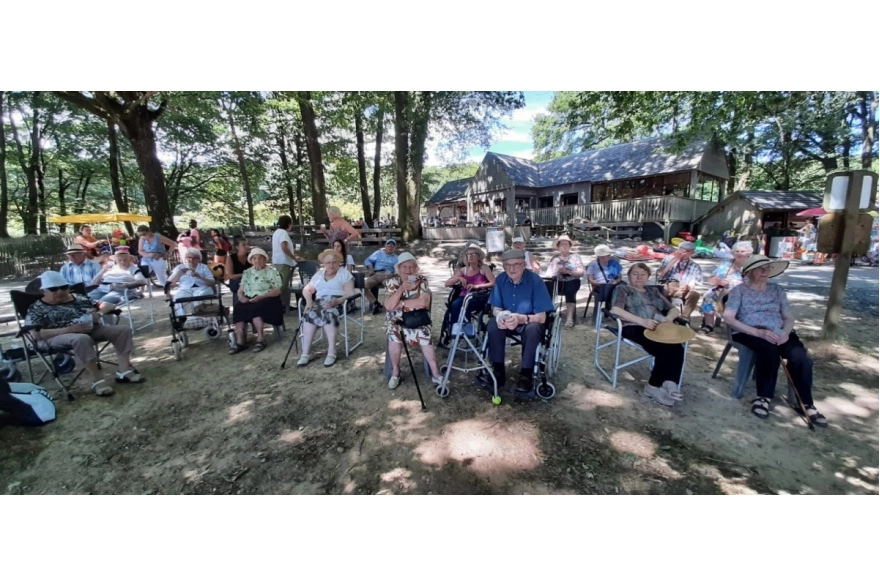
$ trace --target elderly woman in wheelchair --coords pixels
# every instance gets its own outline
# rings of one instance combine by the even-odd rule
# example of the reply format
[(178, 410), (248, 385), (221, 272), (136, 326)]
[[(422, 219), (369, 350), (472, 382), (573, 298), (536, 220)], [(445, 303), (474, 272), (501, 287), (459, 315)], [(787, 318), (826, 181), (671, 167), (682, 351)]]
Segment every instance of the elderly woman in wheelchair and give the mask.
[[(216, 280), (210, 268), (201, 262), (202, 254), (200, 250), (190, 247), (185, 254), (185, 262), (177, 266), (166, 283), (166, 293), (170, 291), (170, 286), (177, 284), (178, 289), (174, 296), (175, 301), (179, 299), (213, 295)], [(183, 304), (175, 304), (175, 312), (176, 316), (183, 316), (187, 313)], [(193, 309), (199, 306), (200, 302), (192, 302)]]
[(41, 276), (42, 297), (30, 305), (25, 318), (25, 327), (30, 329), (29, 335), (37, 345), (50, 349), (70, 349), (80, 364), (84, 366), (92, 379), (92, 389), (99, 397), (114, 394), (112, 386), (102, 377), (97, 364), (96, 341), (109, 341), (115, 348), (118, 368), (115, 379), (116, 383), (141, 383), (146, 380), (130, 365), (130, 356), (133, 349), (132, 331), (127, 327), (101, 323), (102, 316), (115, 308), (109, 304), (103, 305), (101, 311), (96, 310), (96, 303), (83, 296), (70, 293), (70, 286), (58, 272), (46, 271)]
[(307, 365), (310, 359), (309, 353), (314, 336), (318, 328), (323, 328), (327, 341), (327, 353), (324, 363), (325, 368), (332, 366), (336, 360), (336, 337), (342, 314), (342, 306), (350, 296), (355, 295), (354, 278), (351, 272), (343, 266), (343, 255), (333, 249), (326, 249), (317, 257), (324, 268), (315, 273), (310, 282), (304, 288), (302, 294), (301, 326), (303, 335), (302, 344), (302, 353), (297, 363), (298, 367)]
[(610, 314), (620, 319), (622, 323), (621, 336), (637, 344), (654, 357), (654, 363), (649, 380), (644, 389), (645, 395), (662, 405), (670, 406), (683, 399), (680, 390), (680, 381), (685, 355), (685, 347), (681, 344), (671, 344), (652, 340), (646, 333), (657, 329), (661, 323), (671, 322), (680, 315), (678, 311), (664, 294), (661, 288), (647, 286), (651, 271), (646, 264), (639, 262), (632, 265), (628, 272), (629, 285), (622, 284), (617, 286), (612, 293)]
[[(477, 244), (469, 243), (465, 251), (465, 265), (456, 269), (453, 275), (445, 283), (445, 287), (455, 287), (459, 294), (450, 302), (448, 318), (444, 318), (444, 323), (450, 326), (452, 336), (456, 335), (460, 314), (464, 309), (465, 315), (465, 322), (469, 321), (472, 313), (479, 309), (475, 303), (470, 303), (468, 308), (463, 308), (464, 300), (468, 293), (475, 292), (483, 292), (488, 299), (489, 291), (495, 286), (495, 277), (490, 267), (484, 263), (485, 254)], [(470, 336), (475, 333), (466, 333)]]

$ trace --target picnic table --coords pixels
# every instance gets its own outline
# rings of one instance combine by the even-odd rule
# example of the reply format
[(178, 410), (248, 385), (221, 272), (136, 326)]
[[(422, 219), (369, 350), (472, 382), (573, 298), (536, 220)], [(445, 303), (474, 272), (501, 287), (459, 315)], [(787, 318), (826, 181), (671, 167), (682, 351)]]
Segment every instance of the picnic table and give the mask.
[[(388, 238), (394, 238), (399, 244), (401, 237), (402, 229), (398, 228), (365, 228), (356, 230), (362, 235), (359, 241), (362, 246), (375, 245), (383, 245)], [(314, 241), (320, 244), (329, 244), (326, 238), (320, 237)]]

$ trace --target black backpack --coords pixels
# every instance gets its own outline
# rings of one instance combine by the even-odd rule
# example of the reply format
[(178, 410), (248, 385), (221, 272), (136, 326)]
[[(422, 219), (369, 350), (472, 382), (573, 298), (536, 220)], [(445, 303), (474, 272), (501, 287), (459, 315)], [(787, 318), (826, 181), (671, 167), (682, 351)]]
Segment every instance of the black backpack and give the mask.
[(54, 404), (45, 389), (36, 385), (28, 383), (9, 383), (4, 380), (0, 379), (0, 411), (9, 413), (17, 422), (26, 426), (39, 426), (52, 421), (56, 419), (56, 412)]

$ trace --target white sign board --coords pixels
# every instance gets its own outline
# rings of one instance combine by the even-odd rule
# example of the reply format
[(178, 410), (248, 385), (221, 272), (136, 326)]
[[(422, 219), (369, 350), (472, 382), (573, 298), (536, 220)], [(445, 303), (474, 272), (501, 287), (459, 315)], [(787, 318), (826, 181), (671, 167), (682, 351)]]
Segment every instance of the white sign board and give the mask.
[(495, 229), (497, 230), (487, 229), (486, 240), (487, 250), (491, 253), (504, 252), (505, 248), (505, 235), (503, 229)]

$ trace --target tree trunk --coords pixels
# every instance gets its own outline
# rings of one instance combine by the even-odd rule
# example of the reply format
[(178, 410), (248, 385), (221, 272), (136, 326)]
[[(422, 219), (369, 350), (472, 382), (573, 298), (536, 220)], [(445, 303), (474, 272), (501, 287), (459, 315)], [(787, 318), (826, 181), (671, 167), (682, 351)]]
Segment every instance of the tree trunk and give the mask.
[(279, 147), (279, 151), (283, 174), (284, 182), (288, 200), (288, 210), (290, 215), (293, 220), (294, 225), (299, 224), (296, 208), (295, 194), (290, 175), (290, 165), (287, 156), (287, 143), (286, 134), (283, 126), (279, 126), (281, 130), (276, 134), (276, 141)]
[(407, 220), (409, 229), (413, 235), (412, 239), (421, 238), (421, 231), (420, 212), (422, 195), (422, 175), (424, 166), (425, 150), (432, 105), (432, 92), (420, 92), (417, 104), (413, 111), (413, 117), (410, 152), (411, 186), (412, 198), (410, 204), (410, 214)]
[(38, 192), (39, 222), (40, 235), (44, 235), (48, 234), (48, 213), (46, 201), (45, 176), (45, 156), (41, 146), (36, 169), (36, 176)]
[[(408, 188), (409, 147), (410, 121), (410, 98), (408, 92), (394, 91), (395, 123), (395, 178), (398, 208), (398, 219), (401, 220), (409, 217), (409, 192)], [(408, 234), (406, 223), (399, 221), (404, 241), (409, 241), (413, 235)]]
[[(59, 211), (60, 216), (67, 216), (66, 193), (67, 189), (72, 185), (70, 181), (65, 180), (64, 176), (63, 169), (59, 167), (58, 172), (58, 189)], [(59, 225), (59, 232), (63, 234), (66, 233), (67, 223), (63, 223)]]
[[(108, 135), (109, 143), (109, 155), (108, 160), (111, 183), (111, 190), (117, 209), (121, 213), (129, 213), (130, 209), (126, 198), (121, 188), (120, 174), (119, 170), (120, 166), (120, 160), (117, 135), (114, 122), (107, 120)], [(127, 234), (132, 235), (136, 232), (131, 221), (126, 221), (125, 223)]]
[(753, 143), (754, 137), (754, 131), (750, 130), (747, 135), (747, 138), (744, 146), (742, 171), (737, 183), (735, 191), (745, 190), (748, 186), (749, 181), (754, 163), (754, 147)]
[(325, 183), (321, 150), (314, 109), (311, 103), (311, 92), (297, 92), (302, 120), (303, 129), (310, 166), (310, 170), (312, 193), (313, 214), (316, 224), (328, 223), (326, 207)]
[(36, 176), (36, 169), (38, 161), (40, 144), (39, 139), (39, 111), (36, 105), (36, 99), (39, 93), (34, 93), (32, 102), (33, 108), (32, 126), (30, 140), (31, 149), (28, 157), (25, 157), (23, 146), (19, 136), (17, 127), (14, 121), (14, 117), (10, 116), (10, 124), (16, 145), (19, 164), (26, 178), (27, 194), (27, 203), (22, 213), (25, 235), (37, 235), (39, 209), (38, 204), (38, 190)]
[(301, 173), (304, 164), (303, 149), (303, 138), (300, 132), (294, 132), (294, 144), (296, 148), (295, 154), (297, 171), (296, 178), (296, 196), (301, 227), (300, 231), (301, 239), (301, 244), (304, 244), (304, 227), (306, 219), (303, 210), (303, 185)]
[(380, 104), (377, 114), (377, 121), (376, 144), (374, 158), (374, 169), (373, 180), (374, 188), (373, 217), (374, 221), (380, 217), (381, 203), (381, 156), (382, 144), (384, 133), (384, 120), (385, 114), (384, 107)]
[(877, 117), (878, 103), (878, 96), (877, 92), (860, 92), (861, 96), (858, 105), (858, 115), (861, 121), (862, 135), (861, 168), (866, 169), (871, 169), (873, 161), (873, 147), (875, 143), (878, 132), (878, 121)]
[(8, 229), (8, 209), (9, 199), (6, 166), (6, 142), (4, 117), (4, 106), (3, 104), (5, 92), (0, 90), (0, 238), (9, 238)]
[(251, 230), (255, 230), (254, 204), (252, 192), (244, 154), (234, 121), (232, 113), (228, 112), (229, 123), (233, 139), (233, 143), (241, 175), (246, 198), (249, 226)]
[(158, 157), (152, 114), (144, 104), (136, 108), (131, 118), (119, 120), (120, 129), (130, 142), (143, 179), (145, 203), (149, 214), (152, 218), (150, 224), (152, 230), (175, 240), (178, 234), (169, 205), (164, 173), (161, 162)]
[(370, 203), (366, 171), (363, 125), (363, 115), (359, 108), (355, 112), (355, 119), (356, 141), (359, 178), (359, 184), (361, 195), (361, 200), (364, 220), (368, 226), (373, 226)]

